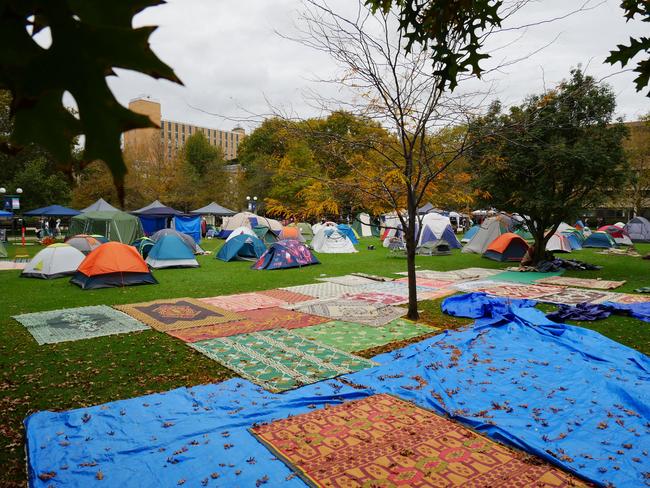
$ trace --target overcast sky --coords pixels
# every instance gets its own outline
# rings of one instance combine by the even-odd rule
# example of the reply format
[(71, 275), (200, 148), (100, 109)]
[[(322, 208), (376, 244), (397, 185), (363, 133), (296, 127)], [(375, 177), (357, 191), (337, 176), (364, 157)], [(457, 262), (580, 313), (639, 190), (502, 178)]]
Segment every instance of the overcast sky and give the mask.
[[(302, 97), (306, 89), (333, 90), (311, 80), (337, 73), (338, 68), (328, 57), (280, 37), (274, 31), (292, 34), (301, 0), (169, 0), (168, 4), (146, 10), (135, 18), (136, 25), (160, 25), (151, 38), (152, 50), (173, 68), (185, 85), (179, 86), (122, 70), (109, 84), (120, 101), (126, 105), (130, 99), (146, 94), (160, 100), (164, 118), (226, 129), (235, 125), (234, 121), (208, 115), (198, 109), (235, 118), (269, 112), (268, 101), (303, 116), (315, 115), (314, 111)], [(617, 96), (618, 114), (631, 121), (650, 111), (650, 99), (635, 91), (631, 72), (617, 74), (622, 68), (603, 64), (610, 50), (633, 35), (647, 34), (647, 26), (639, 22), (625, 23), (618, 0), (592, 0), (593, 9), (526, 29), (499, 35), (491, 39), (489, 49), (500, 47), (485, 67), (506, 59), (526, 58), (480, 83), (490, 83), (495, 93), (506, 105), (517, 103), (528, 94), (550, 87), (568, 75), (570, 68), (580, 64), (592, 75), (611, 84)], [(557, 18), (580, 6), (581, 0), (542, 0), (531, 2), (503, 27), (514, 27)], [(330, 5), (341, 4), (338, 0), (331, 0)], [(355, 0), (345, 0), (342, 4), (351, 4)], [(246, 128), (250, 130), (253, 124), (247, 122)], [(545, 46), (541, 52), (531, 54)]]

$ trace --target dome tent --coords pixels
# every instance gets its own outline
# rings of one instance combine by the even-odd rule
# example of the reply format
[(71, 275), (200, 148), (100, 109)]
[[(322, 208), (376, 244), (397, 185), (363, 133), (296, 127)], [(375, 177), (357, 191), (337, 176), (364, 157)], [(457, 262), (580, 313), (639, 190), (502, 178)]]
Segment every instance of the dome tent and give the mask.
[(297, 226), (292, 225), (288, 226), (284, 226), (277, 240), (284, 240), (291, 239), (296, 240), (302, 243), (306, 242), (305, 238), (302, 234), (301, 229)]
[(250, 227), (242, 226), (241, 226), (231, 232), (226, 239), (226, 242), (235, 237), (241, 235), (248, 235), (257, 237), (257, 235)]
[(181, 238), (186, 244), (193, 252), (195, 254), (202, 254), (205, 252), (195, 241), (190, 235), (180, 232), (174, 229), (162, 229), (153, 234), (150, 238), (155, 242), (156, 242), (164, 236), (173, 235)]
[(484, 254), (490, 244), (503, 234), (507, 233), (508, 226), (508, 222), (500, 216), (497, 216), (486, 219), (467, 244), (462, 250), (463, 253), (473, 253)]
[(300, 230), (302, 236), (307, 240), (309, 240), (313, 238), (314, 233), (312, 227), (309, 223), (303, 222), (301, 222), (297, 224), (297, 225)]
[(439, 220), (424, 225), (420, 236), (418, 245), (421, 246), (429, 242), (434, 242), (440, 240), (444, 240), (452, 248), (460, 249), (462, 246), (458, 240), (451, 226)]
[(633, 242), (650, 243), (650, 221), (644, 217), (638, 216), (632, 219), (625, 225), (624, 229), (627, 233)]
[(245, 234), (241, 234), (231, 238), (230, 236), (219, 251), (216, 258), (227, 262), (235, 260), (242, 260), (259, 259), (266, 251), (266, 247), (263, 242), (258, 237)]
[(572, 250), (578, 250), (582, 249), (582, 244), (583, 240), (579, 231), (574, 232), (561, 232), (567, 239)]
[(189, 248), (182, 238), (176, 235), (170, 234), (161, 237), (150, 250), (146, 259), (146, 263), (153, 269), (172, 268), (180, 268), (199, 267), (199, 264), (195, 258), (192, 249)]
[(450, 255), (452, 254), (451, 247), (447, 241), (440, 239), (442, 240), (429, 241), (422, 245), (417, 247), (416, 254), (424, 256), (433, 256)]
[(315, 235), (311, 243), (311, 247), (317, 252), (322, 253), (356, 253), (357, 251), (348, 237), (340, 232), (336, 227), (328, 226), (323, 226)]
[(65, 243), (75, 248), (84, 254), (88, 254), (92, 251), (104, 243), (93, 236), (82, 234), (78, 235), (72, 236), (66, 239)]
[(138, 239), (132, 243), (132, 246), (136, 248), (141, 256), (146, 260), (151, 249), (155, 245), (154, 241), (147, 237), (143, 237)]
[(470, 229), (466, 231), (461, 240), (462, 243), (466, 243), (470, 241), (474, 235), (478, 232), (481, 226), (477, 224), (478, 225), (473, 225)]
[(607, 225), (599, 228), (598, 227), (598, 231), (606, 232), (615, 240), (616, 244), (623, 245), (632, 245), (633, 243), (626, 231), (622, 228), (618, 227), (614, 225)]
[(497, 261), (521, 261), (528, 250), (529, 247), (525, 240), (516, 234), (512, 233), (504, 233), (492, 242), (488, 247), (483, 255), (483, 257)]
[(72, 218), (69, 231), (69, 235), (84, 234), (99, 234), (106, 237), (111, 241), (115, 241), (125, 243), (130, 243), (144, 235), (140, 220), (136, 216), (117, 210), (113, 211), (87, 211)]
[(158, 284), (157, 280), (153, 276), (145, 262), (133, 246), (114, 242), (109, 242), (97, 248), (88, 255), (81, 264), (70, 282), (79, 286), (83, 289), (92, 289), (112, 287), (119, 287), (146, 284)]
[(556, 232), (553, 236), (551, 236), (547, 242), (546, 246), (546, 250), (552, 252), (564, 252), (568, 253), (572, 251), (572, 246), (568, 239), (565, 235)]
[(21, 277), (27, 277), (47, 279), (59, 278), (68, 275), (74, 274), (85, 258), (84, 254), (74, 247), (67, 244), (57, 243), (46, 247), (36, 254), (25, 267), (21, 273)]
[(612, 237), (607, 232), (597, 231), (592, 233), (585, 240), (582, 245), (586, 248), (609, 248), (616, 247), (616, 243)]
[(316, 264), (321, 264), (318, 260), (305, 245), (295, 240), (283, 240), (273, 243), (270, 247), (251, 268), (257, 270), (270, 270), (283, 269), (306, 266)]
[(278, 240), (278, 238), (274, 232), (268, 227), (263, 225), (253, 226), (253, 231), (257, 237), (261, 239), (266, 245), (270, 245)]
[(352, 243), (353, 244), (355, 245), (359, 243), (358, 239), (358, 235), (356, 233), (353, 229), (353, 228), (346, 224), (338, 224), (337, 227), (339, 231), (340, 232), (348, 237)]
[(242, 212), (230, 217), (224, 217), (220, 233), (218, 237), (224, 239), (234, 230), (239, 227), (244, 226), (253, 229), (257, 226), (262, 226), (266, 227), (277, 234), (282, 230), (282, 225), (279, 221), (259, 216), (253, 213), (247, 212)]

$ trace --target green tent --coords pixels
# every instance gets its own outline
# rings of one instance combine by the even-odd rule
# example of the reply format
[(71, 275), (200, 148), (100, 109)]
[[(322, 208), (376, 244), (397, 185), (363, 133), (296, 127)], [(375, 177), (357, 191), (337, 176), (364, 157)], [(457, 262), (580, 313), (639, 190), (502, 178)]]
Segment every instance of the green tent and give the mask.
[(144, 235), (140, 219), (137, 217), (121, 211), (89, 211), (72, 218), (69, 230), (69, 235), (86, 234), (90, 235), (97, 234), (104, 236), (110, 240), (119, 242), (129, 244)]
[(312, 239), (314, 234), (313, 233), (312, 226), (308, 223), (304, 222), (301, 222), (297, 224), (297, 225), (300, 230), (302, 235), (306, 240), (310, 240)]
[(8, 253), (2, 241), (0, 241), (0, 258), (6, 258), (8, 257)]
[(252, 228), (258, 238), (262, 240), (267, 246), (272, 244), (278, 240), (276, 235), (272, 232), (271, 232), (269, 228), (265, 226), (256, 226)]

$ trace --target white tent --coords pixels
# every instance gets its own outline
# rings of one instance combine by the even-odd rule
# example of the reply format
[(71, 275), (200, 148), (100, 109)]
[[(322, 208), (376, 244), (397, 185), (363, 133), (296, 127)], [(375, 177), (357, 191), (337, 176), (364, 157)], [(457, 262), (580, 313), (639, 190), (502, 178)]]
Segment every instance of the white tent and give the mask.
[(232, 231), (226, 239), (226, 242), (230, 241), (233, 238), (239, 235), (244, 234), (253, 236), (257, 237), (254, 231), (249, 227), (244, 226), (240, 226)]
[(485, 220), (479, 229), (467, 244), (463, 247), (462, 252), (465, 253), (474, 253), (483, 254), (491, 243), (501, 235), (507, 231), (502, 228), (502, 224), (499, 217), (493, 217)]
[(371, 220), (369, 214), (365, 213), (361, 213), (357, 216), (360, 222), (361, 230), (361, 237), (372, 237)]
[(442, 233), (447, 225), (451, 225), (451, 221), (450, 218), (438, 213), (432, 212), (423, 216), (421, 223), (422, 227), (426, 225), (431, 227), (434, 232), (439, 229)]
[(227, 231), (232, 231), (239, 227), (246, 227), (251, 228), (255, 226), (266, 226), (275, 233), (279, 233), (282, 229), (282, 225), (279, 221), (259, 216), (249, 212), (242, 212), (230, 217), (224, 217), (223, 220), (222, 230)]
[(311, 245), (314, 251), (321, 253), (356, 253), (357, 251), (348, 237), (340, 232), (334, 227), (323, 225), (314, 236)]
[(546, 251), (557, 252), (566, 252), (568, 253), (572, 251), (570, 243), (565, 235), (559, 233), (555, 233), (548, 241), (546, 247)]
[(35, 255), (22, 271), (21, 276), (26, 277), (49, 279), (61, 277), (74, 274), (81, 263), (85, 259), (85, 255), (77, 249), (66, 244), (59, 243), (53, 244), (43, 249)]

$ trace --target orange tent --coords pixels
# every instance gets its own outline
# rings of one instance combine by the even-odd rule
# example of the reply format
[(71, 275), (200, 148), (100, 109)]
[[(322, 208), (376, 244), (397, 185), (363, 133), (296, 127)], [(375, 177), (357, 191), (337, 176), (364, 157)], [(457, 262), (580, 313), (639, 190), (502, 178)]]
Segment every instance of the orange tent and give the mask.
[(280, 240), (288, 239), (292, 239), (301, 242), (305, 242), (305, 240), (301, 233), (299, 228), (296, 226), (284, 226), (279, 236)]
[(523, 238), (514, 233), (505, 233), (501, 235), (490, 244), (483, 255), (484, 257), (498, 261), (521, 261), (528, 250), (529, 246)]
[(132, 246), (116, 242), (109, 242), (98, 247), (87, 256), (81, 264), (71, 282), (85, 289), (99, 288), (143, 284), (153, 284), (158, 283), (150, 272), (149, 268), (136, 249)]

